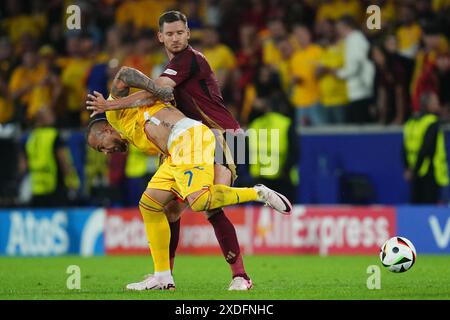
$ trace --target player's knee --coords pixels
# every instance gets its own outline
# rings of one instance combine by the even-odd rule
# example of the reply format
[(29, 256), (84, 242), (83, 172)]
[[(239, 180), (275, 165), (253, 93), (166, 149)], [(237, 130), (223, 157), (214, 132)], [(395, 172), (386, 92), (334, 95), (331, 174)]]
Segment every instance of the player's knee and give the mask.
[(154, 213), (158, 213), (163, 212), (164, 206), (158, 201), (147, 194), (143, 193), (139, 203), (139, 207), (140, 211), (144, 218), (146, 217), (144, 216)]
[(209, 189), (207, 190), (203, 190), (199, 192), (197, 192), (188, 196), (187, 199), (192, 210), (198, 212), (202, 211), (206, 211), (209, 209), (210, 203), (211, 194)]

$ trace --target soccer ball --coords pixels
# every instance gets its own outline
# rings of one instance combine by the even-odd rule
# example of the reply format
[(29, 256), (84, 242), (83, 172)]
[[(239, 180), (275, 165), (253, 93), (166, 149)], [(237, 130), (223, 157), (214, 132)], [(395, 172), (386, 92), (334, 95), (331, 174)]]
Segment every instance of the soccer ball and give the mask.
[(408, 270), (412, 267), (415, 262), (416, 258), (416, 251), (414, 246), (411, 241), (403, 237), (396, 236), (391, 238), (385, 242), (382, 246), (380, 250), (380, 258), (383, 265), (393, 272), (404, 272)]

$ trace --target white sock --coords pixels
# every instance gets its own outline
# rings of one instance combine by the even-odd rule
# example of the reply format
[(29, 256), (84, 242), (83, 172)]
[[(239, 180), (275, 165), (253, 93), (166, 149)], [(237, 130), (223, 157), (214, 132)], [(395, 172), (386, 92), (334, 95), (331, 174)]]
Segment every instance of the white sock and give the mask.
[(159, 272), (155, 272), (154, 274), (158, 281), (162, 283), (163, 284), (174, 283), (174, 281), (170, 270), (166, 270), (166, 271)]

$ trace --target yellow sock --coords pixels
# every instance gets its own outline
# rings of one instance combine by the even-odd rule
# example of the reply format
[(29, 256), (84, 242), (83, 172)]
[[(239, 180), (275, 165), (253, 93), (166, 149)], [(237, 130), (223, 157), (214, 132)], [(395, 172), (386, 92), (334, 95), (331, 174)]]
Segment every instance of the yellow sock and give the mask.
[(139, 208), (142, 215), (148, 240), (154, 264), (154, 272), (160, 272), (170, 270), (169, 248), (170, 238), (170, 227), (166, 216), (163, 211), (163, 205), (150, 197), (144, 193), (139, 204)]
[(224, 185), (214, 185), (210, 186), (209, 190), (205, 190), (201, 195), (197, 197), (193, 203), (191, 204), (191, 208), (196, 211), (210, 210), (236, 204), (254, 201), (258, 200), (257, 191), (253, 188), (237, 188), (231, 187)]

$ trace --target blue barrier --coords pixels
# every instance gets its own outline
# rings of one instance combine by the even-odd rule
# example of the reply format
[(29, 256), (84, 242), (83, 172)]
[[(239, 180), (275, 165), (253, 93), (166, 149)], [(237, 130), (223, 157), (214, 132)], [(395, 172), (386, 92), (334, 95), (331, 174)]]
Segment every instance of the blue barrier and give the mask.
[[(409, 203), (409, 185), (403, 180), (403, 169), (401, 153), (402, 143), (402, 132), (372, 133), (347, 133), (343, 134), (329, 133), (305, 134), (301, 136), (300, 185), (297, 191), (297, 198), (301, 203), (312, 204), (334, 204), (341, 203), (342, 191), (340, 184), (340, 178), (346, 174), (356, 174), (367, 178), (374, 188), (374, 199), (368, 203), (395, 205)], [(450, 151), (450, 135), (446, 133), (446, 149)], [(446, 160), (450, 162), (450, 157)]]
[(26, 209), (14, 210), (0, 210), (0, 254), (12, 256), (52, 256), (70, 254), (76, 254), (86, 256), (104, 254), (103, 235), (104, 227), (105, 213), (103, 209), (42, 209), (36, 210)]
[(440, 207), (424, 206), (420, 207), (406, 206), (397, 207), (397, 235), (406, 237), (413, 242), (418, 253), (445, 254), (450, 254), (450, 208), (446, 207)]
[[(348, 133), (342, 133), (331, 131), (327, 133), (315, 133), (301, 134), (300, 139), (301, 159), (299, 164), (300, 172), (300, 184), (297, 190), (297, 200), (304, 204), (342, 204), (343, 192), (340, 180), (344, 175), (359, 175), (366, 178), (374, 188), (374, 198), (366, 204), (377, 204), (396, 205), (409, 203), (409, 187), (403, 178), (403, 168), (401, 155), (402, 141), (402, 134), (400, 129), (384, 131), (379, 129), (368, 132), (360, 132), (356, 129)], [(65, 139), (72, 153), (75, 166), (83, 184), (84, 180), (84, 164), (86, 149), (84, 134), (80, 132), (73, 132)], [(446, 132), (446, 149), (450, 151), (450, 133)], [(446, 194), (450, 193), (448, 188)], [(446, 160), (450, 161), (450, 157)]]

